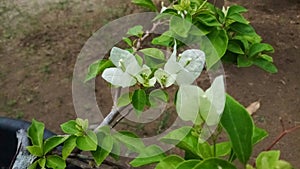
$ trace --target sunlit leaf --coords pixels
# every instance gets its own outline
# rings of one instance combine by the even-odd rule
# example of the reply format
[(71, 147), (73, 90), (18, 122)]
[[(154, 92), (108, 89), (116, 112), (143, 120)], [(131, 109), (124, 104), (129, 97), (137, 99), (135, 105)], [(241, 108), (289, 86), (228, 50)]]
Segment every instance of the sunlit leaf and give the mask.
[(65, 160), (64, 160), (60, 157), (56, 155), (50, 155), (52, 156), (47, 156), (46, 166), (50, 168), (59, 169), (64, 169), (66, 168), (66, 164)]
[(55, 148), (59, 145), (63, 143), (67, 138), (68, 140), (68, 136), (55, 136), (51, 137), (45, 140), (44, 145), (44, 154), (46, 154)]
[(160, 161), (166, 156), (161, 148), (156, 145), (151, 145), (143, 149), (137, 157), (132, 161), (130, 163), (133, 167), (137, 167), (150, 164), (159, 162)]
[(164, 158), (156, 165), (155, 169), (167, 169), (165, 168), (172, 169), (176, 169), (179, 164), (185, 160), (181, 157), (177, 155), (171, 155), (169, 156), (168, 156)]
[(41, 147), (42, 149), (43, 141), (44, 131), (45, 127), (43, 123), (39, 122), (34, 119), (33, 119), (31, 124), (28, 129), (28, 135), (30, 139), (32, 144), (35, 146)]

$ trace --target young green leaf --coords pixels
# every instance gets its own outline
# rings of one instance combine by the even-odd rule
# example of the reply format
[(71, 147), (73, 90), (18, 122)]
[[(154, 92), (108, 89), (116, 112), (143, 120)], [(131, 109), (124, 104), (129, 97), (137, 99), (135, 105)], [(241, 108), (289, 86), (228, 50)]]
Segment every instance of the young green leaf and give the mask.
[(38, 164), (38, 160), (36, 161), (29, 166), (28, 169), (36, 169)]
[(98, 166), (105, 160), (110, 153), (113, 147), (113, 139), (111, 135), (107, 135), (101, 140), (99, 140), (99, 147), (98, 145), (96, 151), (93, 151), (91, 152), (95, 161)]
[[(232, 146), (231, 148), (231, 143), (229, 142), (220, 142), (222, 143), (217, 143), (216, 146), (216, 157), (220, 157), (228, 155), (230, 153)], [(211, 146), (212, 151), (213, 150), (213, 146)]]
[(197, 15), (196, 19), (202, 23), (207, 26), (213, 27), (217, 27), (222, 26), (222, 25), (213, 14), (207, 13), (202, 13), (198, 15)]
[(237, 22), (235, 22), (231, 24), (230, 27), (232, 30), (240, 34), (245, 35), (255, 35), (256, 33), (254, 29), (250, 24), (246, 24)]
[(241, 6), (237, 5), (233, 5), (229, 7), (227, 14), (227, 16), (231, 16), (233, 14), (239, 13), (243, 13), (249, 11), (247, 9)]
[(132, 97), (132, 104), (135, 109), (140, 112), (142, 112), (143, 111), (145, 106), (146, 106), (146, 102), (147, 98), (146, 98), (147, 96), (144, 90), (142, 89), (137, 89), (139, 90), (135, 90)]
[(260, 128), (256, 126), (254, 126), (253, 136), (252, 139), (253, 145), (256, 144), (268, 136), (267, 130), (266, 132), (265, 130)]
[(140, 37), (142, 36), (144, 32), (143, 31), (143, 27), (140, 25), (136, 25), (138, 26), (135, 26), (129, 29), (127, 33), (128, 35)]
[(43, 123), (39, 122), (34, 119), (33, 119), (31, 124), (28, 129), (28, 135), (31, 141), (31, 142), (34, 146), (38, 146), (38, 147), (42, 148), (43, 144), (43, 140), (44, 132), (45, 127)]
[(123, 41), (129, 45), (131, 48), (133, 45), (133, 43), (130, 38), (126, 37), (123, 37)]
[(259, 67), (270, 73), (277, 73), (278, 71), (278, 70), (274, 64), (262, 58), (258, 58), (253, 61), (254, 65), (258, 66)]
[(130, 150), (134, 152), (140, 152), (144, 150), (145, 148), (145, 146), (141, 139), (138, 136), (131, 132), (127, 131), (120, 131), (112, 136), (114, 137), (114, 138), (121, 142), (125, 144), (126, 147)]
[(194, 169), (237, 169), (234, 165), (227, 161), (217, 158), (209, 158), (204, 160), (193, 168)]
[(235, 42), (237, 41), (230, 40), (228, 44), (228, 45), (227, 49), (232, 52), (234, 53), (243, 55), (244, 53), (244, 52), (241, 47), (238, 43)]
[(55, 136), (51, 137), (45, 140), (44, 145), (44, 155), (46, 154), (55, 148), (59, 145), (63, 143), (67, 138), (68, 140), (68, 136)]
[(201, 162), (201, 160), (198, 160), (194, 159), (192, 160), (186, 160), (182, 162), (177, 165), (176, 169), (191, 169), (195, 167), (195, 166)]
[(178, 165), (185, 160), (181, 157), (177, 155), (171, 155), (169, 156), (168, 156), (164, 158), (156, 165), (155, 169), (177, 169), (177, 165)]
[(43, 148), (37, 145), (32, 145), (34, 146), (28, 146), (26, 147), (27, 149), (30, 153), (31, 154), (38, 157), (42, 157), (44, 155), (43, 152)]
[(99, 60), (91, 64), (88, 69), (88, 73), (86, 77), (85, 82), (86, 82), (96, 77), (96, 76), (102, 72), (107, 68), (112, 67), (114, 66), (112, 62), (110, 60), (102, 59), (104, 60)]
[(77, 127), (76, 128), (77, 124), (75, 120), (71, 120), (69, 121), (64, 123), (60, 125), (61, 128), (64, 133), (78, 136), (81, 135), (82, 135), (82, 131), (80, 131)]
[(271, 150), (273, 151), (265, 151), (260, 153), (256, 160), (256, 165), (257, 169), (271, 169), (275, 168), (276, 164), (279, 159), (280, 155), (280, 151), (276, 150)]
[(160, 89), (156, 89), (156, 90), (151, 91), (149, 95), (149, 100), (151, 107), (156, 107), (162, 102), (163, 102), (167, 103), (169, 99), (168, 94), (164, 91)]
[(64, 143), (62, 150), (62, 157), (64, 160), (69, 156), (76, 146), (76, 138), (77, 140), (76, 136), (70, 136)]
[(143, 149), (137, 157), (132, 161), (130, 163), (133, 167), (137, 167), (154, 163), (156, 163), (162, 160), (166, 156), (161, 148), (156, 145), (151, 145)]
[(241, 14), (237, 13), (233, 13), (235, 14), (228, 15), (227, 18), (233, 20), (233, 21), (245, 24), (249, 24), (250, 22), (244, 18)]
[(132, 0), (131, 2), (135, 4), (140, 6), (145, 7), (153, 11), (157, 11), (156, 7), (152, 1), (153, 0)]
[(131, 101), (131, 95), (133, 94), (129, 93), (125, 93), (123, 94), (119, 97), (117, 101), (117, 105), (118, 107), (122, 107), (127, 105), (131, 103), (132, 99)]
[(248, 67), (252, 65), (253, 65), (253, 61), (248, 58), (247, 56), (243, 55), (239, 55), (237, 58), (237, 66), (240, 67)]
[(161, 35), (153, 39), (151, 43), (154, 45), (158, 45), (165, 46), (169, 47), (170, 45), (173, 41), (173, 36), (171, 31), (167, 31), (165, 32)]
[(231, 142), (232, 143), (232, 147), (238, 158), (243, 164), (247, 163), (250, 157), (252, 152), (252, 148), (253, 144), (252, 145), (253, 129), (253, 123), (252, 119), (246, 109), (230, 96), (228, 94), (226, 97), (226, 101), (225, 108), (223, 114), (221, 118), (221, 123), (224, 128), (228, 134)]
[(57, 169), (64, 169), (66, 168), (66, 164), (65, 160), (64, 160), (60, 157), (56, 155), (50, 155), (52, 156), (47, 156), (46, 166), (50, 168)]
[(188, 34), (190, 29), (192, 25), (190, 22), (180, 17), (176, 16), (172, 16), (170, 22), (170, 30), (178, 35), (178, 36), (186, 38), (187, 36), (188, 38)]
[(250, 47), (248, 55), (250, 56), (248, 57), (253, 57), (262, 52), (268, 52), (272, 53), (274, 52), (274, 48), (269, 44), (263, 43), (258, 43), (254, 44)]
[(192, 135), (191, 133), (192, 127), (185, 126), (185, 127), (180, 128), (172, 131), (162, 138), (161, 137), (161, 141), (166, 143), (168, 144), (177, 145), (175, 146), (183, 150), (187, 153), (199, 158), (201, 156), (196, 148), (198, 144), (198, 138)]
[(76, 143), (78, 148), (81, 150), (86, 151), (95, 151), (97, 148), (97, 137), (95, 133), (89, 130), (87, 132), (86, 130), (86, 135), (81, 136), (77, 137)]
[(165, 60), (165, 58), (164, 53), (160, 50), (156, 48), (146, 48), (139, 51), (143, 53), (143, 54), (159, 60)]
[(46, 162), (46, 158), (44, 157), (42, 158), (41, 158), (38, 160), (39, 166), (43, 169), (45, 168)]

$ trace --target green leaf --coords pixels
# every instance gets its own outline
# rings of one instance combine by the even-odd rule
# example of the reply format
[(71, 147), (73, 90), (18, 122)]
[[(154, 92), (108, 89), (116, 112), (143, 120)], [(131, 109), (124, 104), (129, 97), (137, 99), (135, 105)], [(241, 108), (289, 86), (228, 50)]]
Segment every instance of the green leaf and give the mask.
[(132, 0), (131, 2), (135, 4), (140, 6), (145, 7), (153, 11), (157, 11), (156, 7), (152, 1), (153, 0)]
[(227, 46), (228, 50), (234, 53), (239, 54), (244, 54), (244, 52), (239, 44), (234, 41), (231, 40), (230, 42), (229, 40), (228, 47)]
[(107, 135), (99, 141), (99, 146), (97, 146), (97, 150), (91, 152), (97, 165), (98, 166), (105, 160), (110, 153), (113, 147), (114, 141), (113, 143), (113, 139), (111, 135)]
[(28, 146), (26, 147), (27, 149), (30, 153), (31, 154), (38, 157), (42, 157), (43, 155), (43, 148), (39, 146), (35, 145), (31, 146)]
[(33, 119), (31, 124), (28, 129), (28, 132), (27, 132), (32, 144), (32, 145), (37, 146), (41, 148), (42, 148), (43, 144), (43, 139), (44, 131), (45, 127), (43, 123), (39, 122), (34, 119)]
[(140, 25), (136, 25), (138, 26), (135, 26), (129, 29), (127, 33), (128, 35), (140, 37), (142, 36), (144, 32), (143, 31), (143, 27)]
[(196, 19), (204, 24), (204, 25), (214, 27), (218, 27), (223, 25), (220, 23), (219, 22), (215, 16), (209, 13), (201, 13), (203, 14), (199, 14), (196, 18)]
[(46, 159), (44, 156), (42, 159), (41, 157), (38, 161), (39, 164), (42, 169), (44, 169), (46, 164)]
[(253, 61), (255, 65), (261, 68), (270, 73), (277, 73), (278, 71), (278, 70), (274, 64), (266, 60), (261, 58), (258, 58)]
[[(220, 142), (222, 143), (217, 143), (216, 146), (216, 157), (220, 157), (225, 156), (229, 154), (231, 150), (231, 143), (229, 142)], [(213, 147), (210, 148), (213, 150)]]
[(151, 43), (154, 45), (169, 46), (170, 46), (170, 45), (173, 41), (173, 36), (171, 31), (167, 31), (165, 32), (161, 35), (153, 39)]
[(50, 155), (52, 156), (47, 156), (46, 166), (50, 168), (57, 169), (64, 169), (66, 168), (66, 164), (65, 160), (64, 160), (60, 157), (56, 155)]
[(81, 131), (76, 127), (77, 125), (76, 121), (75, 120), (71, 120), (69, 121), (64, 123), (60, 125), (61, 128), (64, 133), (73, 135), (77, 135), (77, 136), (81, 135)]
[(195, 166), (201, 162), (202, 161), (198, 160), (192, 159), (194, 160), (186, 160), (182, 162), (179, 164), (178, 165), (176, 169), (191, 169), (195, 167)]
[(131, 47), (133, 46), (133, 44), (130, 38), (126, 37), (123, 37), (123, 41)]
[(134, 152), (140, 152), (144, 150), (145, 148), (145, 146), (141, 139), (138, 136), (131, 132), (127, 131), (119, 131), (119, 132), (113, 135), (113, 137), (117, 139), (119, 141), (125, 144), (126, 147), (130, 150)]
[(251, 25), (237, 22), (233, 23), (230, 26), (231, 29), (236, 32), (243, 35), (256, 35), (256, 33), (254, 29)]
[(202, 159), (207, 159), (205, 158), (213, 157), (213, 152), (208, 142), (204, 142), (202, 143), (198, 143), (197, 148), (198, 153), (200, 154)]
[(294, 167), (289, 163), (285, 161), (281, 160), (278, 160), (276, 163), (275, 168), (278, 169), (294, 169), (296, 168), (292, 168)]
[(223, 57), (227, 49), (228, 42), (228, 38), (227, 33), (226, 31), (222, 29), (220, 30), (215, 29), (210, 33), (207, 36), (208, 39), (203, 39), (200, 43), (200, 49), (204, 51), (206, 55), (206, 61), (208, 68), (210, 68), (218, 61)]
[(217, 158), (209, 158), (211, 159), (206, 159), (201, 162), (201, 163), (197, 165), (192, 169), (237, 169), (234, 165), (227, 161)]
[(86, 131), (87, 130), (89, 125), (88, 120), (89, 119), (85, 119), (85, 120), (80, 118), (76, 118), (76, 120), (75, 120), (77, 125), (84, 131)]
[(174, 169), (178, 168), (176, 166), (180, 164), (180, 163), (184, 161), (185, 160), (181, 157), (177, 155), (172, 155), (168, 156), (164, 158), (156, 165), (155, 169)]
[(123, 94), (119, 97), (117, 101), (117, 105), (118, 107), (122, 107), (127, 105), (131, 103), (131, 93), (125, 93)]
[(233, 20), (234, 21), (245, 24), (249, 24), (249, 21), (244, 18), (241, 14), (237, 13), (233, 14), (232, 14), (227, 17), (228, 18)]
[(76, 146), (76, 138), (77, 140), (76, 136), (70, 136), (64, 143), (62, 150), (62, 157), (64, 160), (69, 156)]
[(119, 141), (115, 138), (113, 136), (113, 147), (111, 151), (110, 156), (114, 158), (115, 160), (119, 160), (120, 159), (121, 149), (121, 145)]
[(141, 89), (137, 89), (139, 90), (135, 90), (132, 97), (132, 104), (135, 109), (140, 112), (143, 111), (145, 106), (146, 106), (146, 102), (147, 98), (145, 97), (147, 97), (145, 91)]
[(237, 5), (233, 5), (229, 7), (227, 14), (227, 16), (230, 16), (237, 13), (243, 13), (249, 11), (247, 9), (241, 6)]
[(164, 91), (160, 89), (156, 89), (156, 90), (151, 91), (149, 95), (149, 100), (150, 104), (152, 107), (156, 107), (162, 102), (163, 102), (167, 103), (169, 99), (169, 98), (168, 94)]
[(139, 51), (141, 52), (145, 55), (149, 56), (153, 58), (161, 60), (165, 60), (165, 58), (164, 53), (160, 50), (156, 48), (146, 48)]
[(270, 56), (265, 54), (262, 54), (258, 56), (269, 62), (273, 62), (273, 58)]
[(252, 57), (255, 56), (260, 53), (263, 52), (272, 52), (270, 53), (274, 52), (274, 48), (269, 44), (263, 43), (258, 43), (254, 44), (250, 47), (248, 55), (250, 56), (248, 57)]
[(228, 95), (227, 94), (225, 108), (223, 114), (221, 118), (221, 123), (222, 125), (225, 129), (229, 136), (230, 140), (232, 144), (232, 147), (238, 158), (243, 164), (247, 163), (251, 155), (252, 151), (252, 147), (253, 127), (253, 122), (251, 117), (245, 108), (230, 96)]
[(237, 58), (237, 66), (240, 67), (248, 67), (252, 65), (253, 65), (252, 59), (251, 61), (247, 56), (243, 55), (239, 55)]
[(66, 139), (68, 139), (69, 136), (55, 136), (51, 137), (45, 140), (44, 145), (44, 155), (46, 154), (55, 148), (59, 145), (63, 143)]
[(257, 169), (271, 169), (275, 168), (276, 164), (279, 159), (280, 155), (280, 151), (276, 150), (271, 150), (273, 151), (267, 151), (261, 152), (258, 156), (256, 160), (256, 165)]
[(198, 145), (198, 138), (192, 135), (191, 133), (192, 127), (185, 126), (185, 127), (180, 128), (172, 131), (162, 138), (161, 137), (161, 141), (166, 143), (176, 145), (176, 147), (181, 148), (179, 149), (185, 150), (186, 153), (191, 154), (196, 157), (201, 157), (199, 154), (197, 149), (196, 148)]
[(143, 149), (137, 157), (132, 161), (130, 163), (133, 167), (137, 167), (150, 164), (159, 162), (160, 161), (166, 156), (161, 148), (156, 145), (151, 145)]
[(91, 64), (88, 69), (88, 73), (85, 79), (85, 83), (86, 82), (94, 78), (102, 72), (107, 68), (113, 67), (114, 66), (112, 62), (110, 60), (102, 59), (104, 60), (99, 60)]
[(188, 38), (188, 34), (192, 24), (184, 19), (176, 16), (172, 16), (170, 22), (170, 30), (178, 35), (178, 36), (186, 38), (187, 36)]
[(38, 164), (38, 161), (35, 161), (35, 162), (31, 164), (28, 168), (29, 169), (36, 169)]
[(253, 145), (256, 144), (268, 136), (268, 135), (267, 131), (256, 126), (254, 126), (253, 133), (252, 141)]
[(86, 130), (86, 135), (81, 136), (77, 137), (76, 143), (78, 148), (81, 150), (86, 151), (95, 151), (97, 148), (97, 137), (95, 133), (89, 130), (87, 132)]

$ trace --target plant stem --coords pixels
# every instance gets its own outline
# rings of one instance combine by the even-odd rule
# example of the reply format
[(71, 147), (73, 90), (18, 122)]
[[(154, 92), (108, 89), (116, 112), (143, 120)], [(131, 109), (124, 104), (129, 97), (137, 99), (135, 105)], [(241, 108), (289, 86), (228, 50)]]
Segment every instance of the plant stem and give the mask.
[(294, 131), (300, 128), (300, 125), (293, 127), (288, 129), (281, 132), (269, 147), (264, 150), (267, 151), (268, 151), (272, 149), (285, 135)]

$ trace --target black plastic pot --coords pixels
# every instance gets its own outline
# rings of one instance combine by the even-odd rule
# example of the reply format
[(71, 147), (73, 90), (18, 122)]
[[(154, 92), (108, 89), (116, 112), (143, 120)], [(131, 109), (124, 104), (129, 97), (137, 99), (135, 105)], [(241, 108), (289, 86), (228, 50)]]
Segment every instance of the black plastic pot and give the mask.
[[(29, 127), (30, 123), (22, 120), (18, 120), (4, 117), (0, 117), (0, 168), (8, 168), (15, 154), (17, 147), (17, 143), (16, 132), (20, 129), (26, 129)], [(45, 139), (54, 135), (56, 134), (48, 130), (44, 130), (44, 139)], [(69, 166), (66, 168), (71, 169), (78, 169), (80, 168)]]

